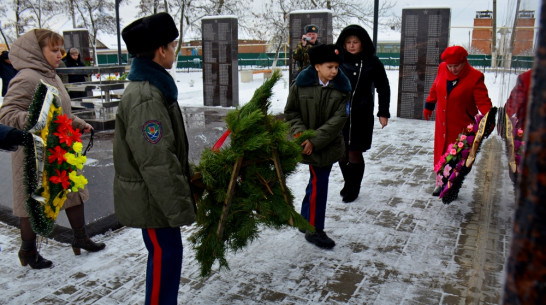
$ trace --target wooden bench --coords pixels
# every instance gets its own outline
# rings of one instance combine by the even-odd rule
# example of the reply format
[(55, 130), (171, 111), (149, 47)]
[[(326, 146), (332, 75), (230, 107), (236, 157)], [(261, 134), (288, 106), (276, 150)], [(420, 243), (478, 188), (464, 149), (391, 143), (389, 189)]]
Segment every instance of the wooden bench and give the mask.
[(272, 69), (262, 69), (260, 70), (244, 70), (240, 71), (241, 78), (241, 82), (243, 82), (244, 83), (253, 81), (253, 74), (258, 74), (263, 73), (264, 75), (264, 79), (268, 79), (271, 75), (272, 73)]
[(268, 73), (272, 73), (272, 70), (270, 69), (264, 69), (260, 70), (253, 70), (252, 73), (254, 74), (265, 73), (263, 74)]

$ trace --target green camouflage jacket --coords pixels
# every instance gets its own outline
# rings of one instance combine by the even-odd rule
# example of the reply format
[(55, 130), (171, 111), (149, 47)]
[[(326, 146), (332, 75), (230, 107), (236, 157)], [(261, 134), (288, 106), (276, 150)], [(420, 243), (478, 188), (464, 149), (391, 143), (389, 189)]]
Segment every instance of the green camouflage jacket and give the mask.
[(298, 66), (298, 73), (310, 65), (310, 62), (308, 54), (309, 49), (314, 46), (321, 44), (318, 40), (317, 40), (314, 45), (308, 43), (304, 47), (301, 42), (299, 42), (296, 48), (293, 52), (293, 59), (297, 62)]

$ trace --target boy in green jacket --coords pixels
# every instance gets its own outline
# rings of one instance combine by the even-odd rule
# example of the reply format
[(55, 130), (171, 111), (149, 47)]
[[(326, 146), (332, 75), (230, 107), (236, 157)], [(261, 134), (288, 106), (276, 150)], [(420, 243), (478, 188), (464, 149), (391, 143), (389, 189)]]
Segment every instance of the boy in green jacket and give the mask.
[(324, 227), (329, 175), (333, 164), (341, 159), (344, 153), (344, 140), (341, 132), (347, 118), (346, 106), (351, 88), (349, 80), (338, 68), (341, 62), (340, 51), (333, 44), (315, 46), (308, 51), (311, 65), (298, 74), (294, 84), (290, 88), (288, 99), (284, 110), (285, 116), (291, 127), (291, 132), (296, 138), (304, 131), (313, 130), (313, 136), (302, 143), (303, 163), (309, 164), (310, 177), (301, 209), (301, 215), (308, 220), (311, 225), (315, 227), (316, 232), (305, 232), (305, 239), (321, 248), (331, 249), (336, 243), (325, 234)]
[(172, 17), (166, 13), (159, 13), (135, 21), (123, 29), (122, 35), (130, 54), (134, 57), (128, 77), (131, 82), (125, 90), (116, 113), (116, 127), (114, 139), (114, 204), (117, 217), (122, 224), (131, 227), (141, 228), (144, 241), (149, 253), (147, 263), (145, 304), (177, 304), (177, 299), (181, 274), (183, 249), (180, 226), (192, 224), (195, 219), (194, 202), (190, 186), (190, 169), (188, 157), (188, 143), (182, 115), (178, 102), (178, 94), (177, 87), (172, 77), (166, 70), (171, 68), (175, 60), (176, 39), (179, 33)]

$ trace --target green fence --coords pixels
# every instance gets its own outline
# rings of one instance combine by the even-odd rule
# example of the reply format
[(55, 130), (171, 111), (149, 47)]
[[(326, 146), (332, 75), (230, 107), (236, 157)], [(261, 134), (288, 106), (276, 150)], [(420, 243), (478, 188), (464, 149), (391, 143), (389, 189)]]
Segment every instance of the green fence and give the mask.
[[(275, 57), (275, 53), (239, 53), (238, 61), (239, 67), (271, 67)], [(201, 56), (178, 56), (177, 64), (177, 68), (182, 69), (200, 69), (202, 66), (202, 60)], [(471, 65), (479, 69), (491, 68), (491, 55), (469, 55), (468, 60)], [(377, 53), (378, 56), (383, 64), (388, 68), (395, 68), (399, 67), (400, 61), (400, 53)], [(511, 68), (516, 69), (531, 69), (535, 58), (530, 56), (513, 56)], [(118, 64), (117, 54), (99, 54), (98, 59), (99, 65), (111, 65)], [(289, 53), (281, 52), (277, 63), (277, 67), (288, 66), (289, 60)], [(122, 54), (122, 62), (127, 64), (128, 60), (127, 54)], [(502, 56), (497, 56), (497, 66), (502, 66)]]
[[(116, 54), (99, 54), (98, 57), (98, 64), (101, 65), (117, 65), (118, 63), (118, 55)], [(125, 54), (122, 53), (122, 64), (127, 64), (128, 62), (128, 56), (125, 52)]]
[(398, 68), (400, 64), (400, 54), (398, 53), (377, 53), (376, 55), (378, 56), (380, 60), (386, 68)]
[[(511, 68), (516, 69), (528, 69), (532, 68), (534, 60), (534, 56), (513, 56), (511, 64)], [(469, 55), (468, 58), (469, 63), (475, 67), (491, 68), (492, 56), (490, 55)], [(497, 56), (497, 68), (503, 65), (503, 56)]]

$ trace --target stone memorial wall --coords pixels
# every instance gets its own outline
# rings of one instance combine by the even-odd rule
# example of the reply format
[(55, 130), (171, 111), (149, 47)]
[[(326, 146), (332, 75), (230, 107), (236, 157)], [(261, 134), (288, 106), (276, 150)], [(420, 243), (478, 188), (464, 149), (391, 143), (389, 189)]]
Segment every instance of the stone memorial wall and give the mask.
[(89, 34), (88, 30), (80, 29), (73, 30), (63, 31), (64, 47), (67, 53), (69, 52), (70, 48), (78, 48), (82, 62), (85, 62), (85, 58), (92, 58), (92, 49), (89, 42)]
[[(309, 24), (313, 24), (319, 26), (318, 38), (317, 40), (321, 43), (333, 43), (332, 24), (332, 13), (328, 10), (311, 10), (307, 11), (295, 11), (290, 13), (289, 20), (290, 54), (295, 50), (304, 33), (304, 27)], [(296, 61), (293, 60), (292, 55), (290, 55), (290, 61), (289, 69), (290, 83), (294, 80), (298, 72), (298, 67)]]
[(423, 119), (422, 113), (429, 91), (436, 76), (438, 66), (440, 62), (440, 55), (448, 46), (449, 41), (450, 19), (450, 9), (438, 8), (423, 8), (419, 9), (403, 9), (402, 15), (401, 45), (399, 75), (399, 80), (397, 116), (402, 118)]
[(236, 17), (232, 16), (216, 16), (203, 18), (202, 23), (202, 40), (203, 62), (203, 84), (204, 106), (221, 106), (225, 107), (238, 106), (239, 102), (238, 81), (238, 21)]

